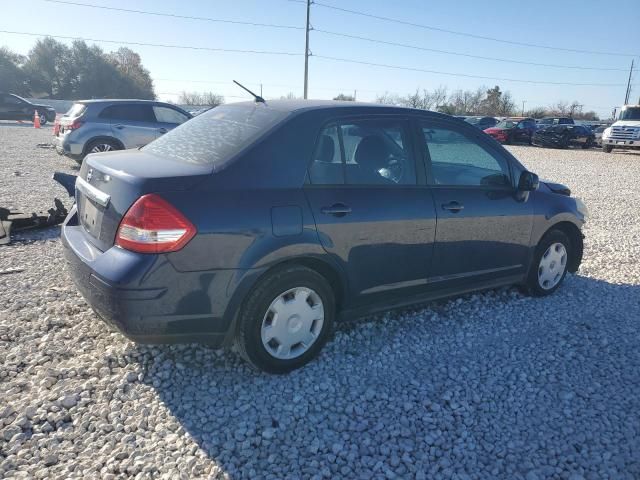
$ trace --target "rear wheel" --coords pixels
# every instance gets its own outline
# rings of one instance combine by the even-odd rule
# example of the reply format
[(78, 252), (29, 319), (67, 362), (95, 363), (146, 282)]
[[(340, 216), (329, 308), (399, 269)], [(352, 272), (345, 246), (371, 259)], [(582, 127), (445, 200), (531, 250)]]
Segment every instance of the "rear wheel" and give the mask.
[(565, 278), (571, 250), (571, 242), (565, 233), (560, 230), (552, 230), (545, 234), (538, 244), (530, 270), (527, 282), (528, 291), (535, 296), (544, 296), (549, 295), (557, 289)]
[(613, 146), (609, 145), (604, 145), (603, 143), (602, 148), (602, 150), (606, 153), (611, 153), (613, 149)]
[(88, 144), (85, 150), (85, 156), (91, 153), (99, 153), (111, 151), (116, 150), (120, 150), (121, 148), (119, 144), (112, 140), (106, 139), (98, 139)]
[(326, 279), (313, 270), (302, 266), (289, 266), (276, 271), (264, 277), (249, 295), (240, 313), (238, 320), (238, 328), (235, 342), (241, 356), (256, 368), (271, 373), (285, 373), (305, 365), (317, 355), (325, 343), (332, 329), (335, 313), (335, 301), (333, 292)]

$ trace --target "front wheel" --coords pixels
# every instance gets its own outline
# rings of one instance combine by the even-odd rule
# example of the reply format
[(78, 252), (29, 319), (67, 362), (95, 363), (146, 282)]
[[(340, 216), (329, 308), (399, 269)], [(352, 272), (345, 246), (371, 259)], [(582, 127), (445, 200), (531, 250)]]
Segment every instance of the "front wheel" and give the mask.
[(603, 143), (602, 148), (603, 152), (607, 153), (611, 153), (613, 149), (613, 146), (609, 145), (604, 145)]
[(325, 278), (313, 270), (302, 266), (289, 266), (276, 271), (263, 278), (249, 295), (239, 315), (235, 344), (241, 356), (256, 368), (271, 373), (285, 373), (303, 366), (314, 358), (325, 344), (332, 329), (335, 313), (335, 298), (332, 290)]
[(535, 296), (544, 296), (549, 295), (559, 288), (567, 273), (567, 267), (571, 250), (571, 242), (565, 233), (560, 230), (551, 230), (543, 236), (536, 249), (532, 265), (531, 265), (527, 282), (528, 291)]

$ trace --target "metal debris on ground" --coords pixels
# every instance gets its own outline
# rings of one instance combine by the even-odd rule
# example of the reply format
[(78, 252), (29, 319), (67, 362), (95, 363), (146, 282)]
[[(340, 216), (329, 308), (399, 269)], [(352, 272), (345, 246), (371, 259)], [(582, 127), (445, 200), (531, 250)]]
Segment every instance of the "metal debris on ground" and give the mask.
[(8, 268), (10, 269), (0, 270), (0, 275), (4, 275), (8, 274), (17, 273), (23, 272), (25, 270), (22, 268)]

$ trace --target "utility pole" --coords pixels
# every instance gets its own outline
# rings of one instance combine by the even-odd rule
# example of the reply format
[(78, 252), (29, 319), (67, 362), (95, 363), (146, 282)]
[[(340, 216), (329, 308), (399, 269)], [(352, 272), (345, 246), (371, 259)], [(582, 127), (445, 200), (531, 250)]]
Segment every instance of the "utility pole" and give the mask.
[(305, 55), (304, 82), (304, 99), (308, 99), (308, 61), (310, 52), (309, 47), (309, 43), (310, 21), (310, 14), (311, 0), (307, 0), (306, 25), (306, 32)]
[(631, 91), (631, 83), (632, 75), (634, 67), (634, 59), (632, 59), (630, 70), (629, 74), (627, 87), (626, 91), (624, 105), (628, 104)]
[(524, 116), (525, 108), (525, 106), (526, 100), (523, 100), (522, 103), (522, 116)]

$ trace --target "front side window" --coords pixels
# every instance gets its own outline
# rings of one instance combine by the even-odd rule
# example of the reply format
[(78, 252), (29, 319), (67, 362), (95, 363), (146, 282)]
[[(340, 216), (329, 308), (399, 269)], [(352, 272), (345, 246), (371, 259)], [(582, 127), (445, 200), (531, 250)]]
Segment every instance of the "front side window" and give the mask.
[(153, 106), (153, 111), (158, 122), (164, 123), (177, 124), (181, 124), (188, 120), (188, 117), (184, 114), (172, 108), (160, 106)]
[(21, 105), (26, 102), (22, 99), (16, 96), (12, 95), (6, 95), (5, 100), (5, 104), (10, 105)]
[(509, 170), (507, 160), (491, 153), (473, 140), (454, 130), (443, 127), (431, 127), (423, 124), (422, 130), (431, 162), (431, 168), (434, 184), (452, 186), (510, 186)]

